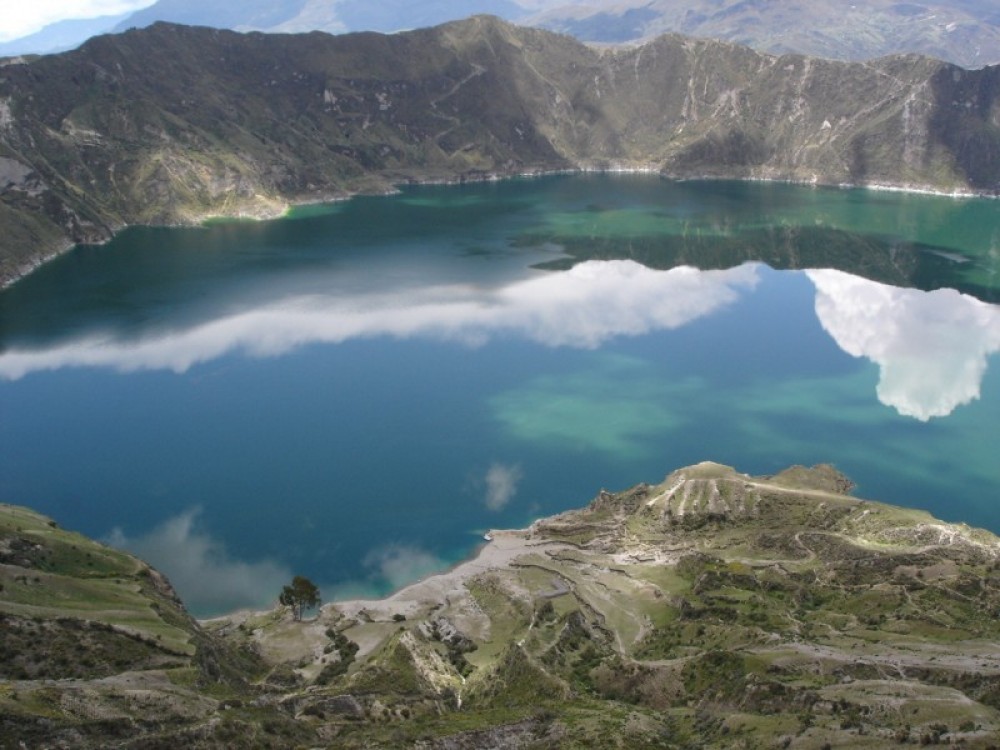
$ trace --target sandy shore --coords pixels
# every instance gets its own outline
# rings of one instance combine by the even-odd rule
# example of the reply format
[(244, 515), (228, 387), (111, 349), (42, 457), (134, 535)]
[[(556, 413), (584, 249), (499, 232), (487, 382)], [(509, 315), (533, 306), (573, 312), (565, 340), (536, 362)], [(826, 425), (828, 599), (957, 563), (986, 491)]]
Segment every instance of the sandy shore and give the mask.
[[(394, 624), (393, 615), (402, 615), (408, 619), (417, 618), (440, 605), (465, 596), (467, 592), (464, 585), (467, 580), (488, 571), (505, 569), (522, 556), (548, 551), (572, 549), (570, 545), (536, 538), (530, 526), (525, 529), (503, 530), (490, 530), (489, 535), (492, 540), (481, 545), (474, 555), (441, 572), (429, 575), (382, 598), (364, 598), (337, 600), (324, 603), (318, 611), (305, 618), (304, 624), (321, 633), (326, 624), (337, 622), (343, 617), (362, 623), (367, 622)], [(276, 605), (265, 609), (242, 609), (212, 617), (199, 618), (200, 623), (207, 626), (223, 624), (234, 626), (271, 615), (283, 607)], [(382, 637), (377, 633), (355, 633), (354, 637), (362, 646), (362, 655), (372, 648)], [(308, 642), (308, 627), (297, 631)]]
[(378, 599), (355, 599), (332, 602), (323, 606), (323, 610), (332, 608), (346, 616), (356, 618), (364, 613), (376, 620), (391, 619), (392, 615), (399, 614), (409, 617), (439, 603), (446, 602), (451, 598), (463, 595), (465, 581), (484, 572), (508, 568), (513, 561), (527, 554), (536, 554), (543, 551), (570, 548), (563, 543), (534, 539), (531, 528), (519, 530), (499, 530), (489, 532), (493, 540), (482, 546), (474, 557), (462, 562), (443, 572), (431, 575), (407, 586), (384, 598)]

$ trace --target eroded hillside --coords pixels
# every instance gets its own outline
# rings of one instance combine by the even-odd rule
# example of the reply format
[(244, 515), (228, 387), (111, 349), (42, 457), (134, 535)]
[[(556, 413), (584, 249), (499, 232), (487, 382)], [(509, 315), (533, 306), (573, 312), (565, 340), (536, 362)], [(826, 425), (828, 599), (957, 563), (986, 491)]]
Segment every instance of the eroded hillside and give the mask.
[[(238, 614), (196, 625), (178, 611), (164, 581), (136, 560), (52, 528), (43, 518), (8, 506), (3, 510), (3, 584), (0, 611), (16, 631), (69, 629), (97, 642), (105, 635), (141, 644), (134, 656), (49, 640), (5, 641), (0, 703), (5, 738), (105, 747), (214, 746), (446, 747), (883, 748), (912, 743), (994, 747), (1000, 728), (1000, 539), (986, 532), (940, 522), (923, 513), (855, 499), (849, 482), (830, 467), (794, 468), (770, 478), (749, 477), (715, 463), (673, 471), (662, 483), (598, 495), (587, 508), (540, 521), (527, 530), (496, 532), (477, 558), (380, 601), (341, 602), (325, 606), (315, 618), (295, 623), (286, 610)], [(88, 585), (104, 591), (92, 606)]]

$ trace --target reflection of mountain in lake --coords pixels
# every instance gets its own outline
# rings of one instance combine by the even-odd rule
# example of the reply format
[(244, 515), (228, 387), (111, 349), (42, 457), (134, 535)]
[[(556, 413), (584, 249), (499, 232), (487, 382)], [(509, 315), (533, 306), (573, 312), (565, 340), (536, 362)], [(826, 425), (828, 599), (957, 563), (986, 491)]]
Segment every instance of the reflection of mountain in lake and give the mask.
[(519, 241), (528, 246), (543, 243), (557, 244), (571, 257), (546, 263), (545, 268), (564, 268), (582, 260), (595, 259), (628, 258), (653, 268), (670, 268), (680, 265), (690, 265), (704, 269), (730, 268), (748, 261), (762, 262), (777, 270), (831, 268), (882, 283), (928, 290), (951, 287), (988, 302), (1000, 302), (1000, 291), (980, 275), (967, 273), (997, 263), (992, 257), (971, 259), (949, 249), (872, 234), (820, 227), (785, 225), (743, 228), (738, 226), (717, 228), (694, 225), (675, 234), (634, 236), (624, 239), (612, 236), (581, 236), (537, 233), (523, 236)]
[(880, 365), (879, 400), (903, 414), (922, 420), (948, 415), (957, 407), (978, 398), (989, 355), (1000, 350), (1000, 309), (954, 291), (946, 289), (927, 292), (888, 286), (833, 270), (807, 271), (817, 289), (816, 312), (824, 328), (845, 351), (856, 357), (865, 357)]

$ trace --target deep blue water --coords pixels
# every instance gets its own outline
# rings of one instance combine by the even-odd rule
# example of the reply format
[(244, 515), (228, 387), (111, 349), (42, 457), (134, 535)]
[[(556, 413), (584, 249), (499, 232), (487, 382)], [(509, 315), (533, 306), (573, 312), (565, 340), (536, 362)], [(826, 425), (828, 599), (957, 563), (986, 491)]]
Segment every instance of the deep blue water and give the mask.
[(671, 183), (647, 177), (582, 176), (455, 187), (428, 187), (305, 210), (276, 222), (218, 224), (197, 229), (132, 229), (105, 247), (81, 247), (0, 294), (0, 500), (31, 506), (67, 526), (134, 550), (164, 570), (199, 615), (270, 602), (291, 573), (308, 574), (331, 596), (385, 591), (469, 555), (488, 528), (512, 527), (586, 502), (600, 490), (658, 481), (679, 466), (710, 459), (759, 475), (797, 463), (832, 462), (858, 483), (857, 494), (1000, 530), (1000, 468), (995, 447), (1000, 421), (1000, 309), (994, 304), (1000, 242), (1000, 206), (995, 202), (738, 183)]

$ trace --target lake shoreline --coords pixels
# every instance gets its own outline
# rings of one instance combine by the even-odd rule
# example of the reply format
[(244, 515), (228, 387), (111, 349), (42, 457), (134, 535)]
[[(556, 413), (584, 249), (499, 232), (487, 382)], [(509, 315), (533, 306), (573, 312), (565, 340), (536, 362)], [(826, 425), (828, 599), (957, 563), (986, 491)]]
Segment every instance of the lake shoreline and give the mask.
[[(526, 169), (515, 172), (491, 172), (459, 175), (454, 177), (419, 177), (387, 182), (389, 186), (381, 190), (340, 191), (321, 196), (299, 200), (273, 201), (270, 209), (248, 210), (244, 208), (228, 213), (215, 210), (194, 216), (188, 221), (179, 221), (160, 224), (126, 224), (113, 228), (109, 237), (100, 242), (86, 243), (100, 247), (111, 241), (123, 231), (133, 226), (164, 227), (198, 227), (210, 222), (241, 221), (271, 221), (286, 218), (298, 207), (342, 202), (364, 196), (389, 196), (399, 194), (404, 187), (475, 184), (566, 175), (604, 174), (627, 175), (655, 175), (662, 179), (679, 183), (690, 182), (716, 182), (769, 183), (844, 190), (866, 190), (947, 198), (958, 200), (986, 199), (1000, 200), (1000, 194), (980, 191), (960, 190), (947, 191), (916, 185), (898, 185), (887, 183), (838, 183), (813, 180), (772, 177), (700, 175), (673, 175), (666, 173), (660, 167), (650, 165), (616, 165), (604, 166), (584, 165), (554, 169)], [(0, 281), (0, 293), (45, 265), (85, 243), (65, 242), (55, 247), (15, 269), (11, 278)]]
[[(620, 486), (636, 475), (655, 476), (659, 455), (688, 457), (693, 448), (764, 474), (774, 459), (807, 462), (826, 456), (891, 502), (907, 502), (990, 527), (996, 520), (977, 500), (982, 483), (996, 478), (996, 465), (974, 436), (991, 433), (1000, 382), (972, 366), (996, 350), (997, 286), (983, 287), (981, 296), (931, 293), (942, 285), (958, 289), (974, 266), (933, 252), (947, 247), (987, 264), (999, 217), (995, 201), (965, 202), (737, 182), (678, 182), (654, 177), (574, 174), (464, 187), (403, 188), (398, 198), (365, 198), (302, 210), (301, 220), (177, 230), (135, 228), (106, 248), (82, 247), (4, 298), (6, 355), (0, 360), (9, 461), (4, 483), (70, 528), (84, 523), (97, 535), (121, 525), (139, 550), (179, 527), (195, 552), (203, 538), (233, 551), (210, 568), (223, 583), (232, 570), (267, 570), (237, 595), (204, 596), (209, 565), (192, 566), (180, 543), (157, 561), (202, 617), (271, 604), (293, 573), (311, 577), (330, 599), (382, 600), (402, 584), (476, 559), (487, 527), (513, 528), (562, 509), (597, 486)], [(924, 427), (910, 418), (947, 416), (953, 409), (959, 429)], [(254, 509), (256, 524), (226, 517), (233, 507)], [(903, 362), (906, 380), (879, 386)], [(536, 271), (541, 254), (565, 266)], [(56, 460), (61, 477), (37, 469)], [(45, 452), (31, 439), (43, 426)], [(894, 451), (879, 455), (889, 433)], [(200, 526), (191, 508), (207, 509)]]
[[(357, 618), (369, 617), (380, 620), (391, 620), (394, 615), (410, 617), (419, 613), (426, 603), (444, 601), (449, 594), (462, 588), (466, 581), (480, 574), (508, 568), (515, 560), (527, 554), (555, 549), (573, 549), (572, 545), (549, 541), (534, 541), (535, 527), (535, 523), (523, 529), (489, 530), (490, 541), (477, 545), (468, 556), (402, 586), (383, 596), (368, 597), (360, 596), (338, 599), (322, 604), (316, 617), (322, 618), (322, 612), (333, 610), (342, 616)], [(238, 623), (281, 610), (280, 603), (264, 609), (241, 608), (231, 612), (197, 619), (200, 625), (223, 622)]]

